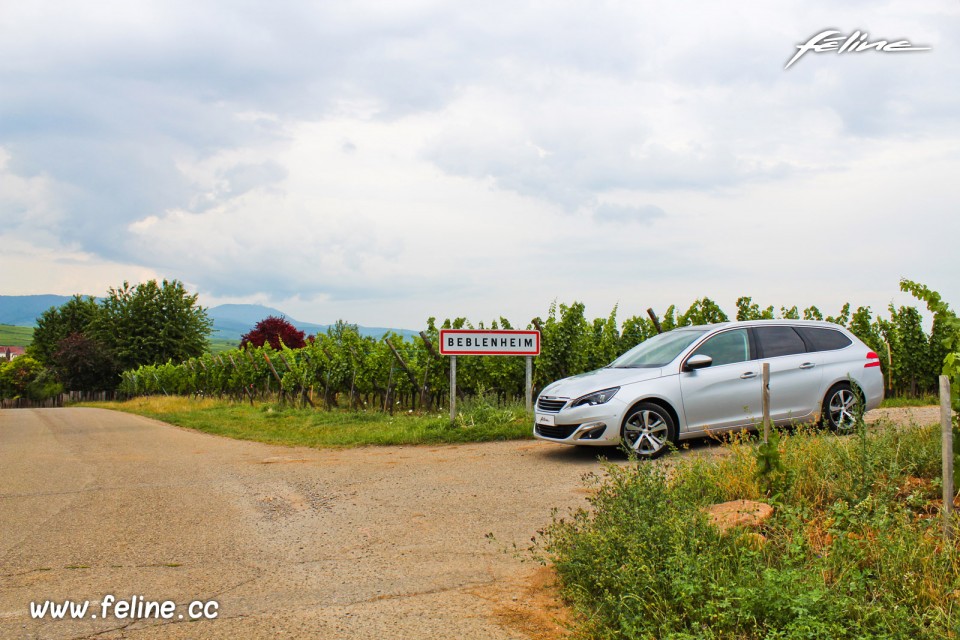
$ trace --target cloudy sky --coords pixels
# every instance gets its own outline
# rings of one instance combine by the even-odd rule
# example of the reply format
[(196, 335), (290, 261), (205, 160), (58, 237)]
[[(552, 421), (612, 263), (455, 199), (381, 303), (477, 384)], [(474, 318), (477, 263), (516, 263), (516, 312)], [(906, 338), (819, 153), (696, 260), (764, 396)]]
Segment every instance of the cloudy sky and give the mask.
[[(0, 2), (0, 294), (102, 294), (111, 286), (154, 278), (182, 279), (208, 305), (254, 301), (278, 307), (297, 319), (325, 323), (341, 318), (366, 325), (420, 328), (428, 316), (489, 320), (502, 315), (521, 325), (557, 302), (584, 301), (589, 316), (604, 316), (618, 303), (621, 318), (709, 296), (729, 311), (740, 294), (764, 305), (815, 305), (832, 314), (845, 301), (881, 308), (911, 301), (897, 290), (900, 277), (921, 280), (960, 307), (960, 179), (960, 4), (956, 0), (835, 3), (827, 0), (694, 2), (437, 2), (426, 0), (367, 2), (176, 0), (76, 1)], [(933, 48), (923, 52), (807, 53), (785, 71), (799, 44), (828, 29)]]

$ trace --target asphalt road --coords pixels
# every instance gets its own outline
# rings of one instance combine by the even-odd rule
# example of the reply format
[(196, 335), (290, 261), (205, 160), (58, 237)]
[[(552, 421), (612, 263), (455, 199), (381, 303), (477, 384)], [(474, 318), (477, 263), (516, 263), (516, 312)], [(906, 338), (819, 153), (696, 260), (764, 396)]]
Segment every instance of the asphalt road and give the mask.
[[(529, 596), (522, 578), (535, 569), (510, 552), (514, 544), (525, 550), (534, 532), (550, 521), (551, 510), (584, 504), (583, 473), (600, 469), (591, 452), (530, 441), (453, 446), (320, 450), (280, 447), (210, 436), (139, 417), (97, 409), (0, 410), (0, 638), (464, 638), (528, 638), (531, 629), (506, 622), (501, 604)], [(106, 595), (177, 603), (174, 619), (133, 620), (101, 615), (100, 601)], [(91, 602), (85, 620), (31, 619), (30, 603), (70, 600)], [(218, 602), (217, 619), (192, 621), (187, 607), (192, 602)]]
[[(281, 447), (221, 438), (122, 413), (93, 409), (0, 410), (0, 638), (448, 638), (495, 639), (557, 637), (551, 601), (542, 587), (550, 581), (512, 548), (526, 549), (533, 534), (549, 522), (554, 506), (562, 512), (585, 503), (584, 473), (603, 471), (592, 450), (530, 441), (461, 445), (323, 450)], [(132, 619), (101, 615), (101, 601), (107, 596), (177, 603), (172, 619)], [(48, 601), (91, 601), (85, 620), (33, 619), (30, 606)], [(937, 408), (871, 412), (898, 421), (936, 422)], [(217, 602), (216, 618), (191, 620), (189, 603)], [(682, 455), (717, 454), (717, 446), (697, 441)]]

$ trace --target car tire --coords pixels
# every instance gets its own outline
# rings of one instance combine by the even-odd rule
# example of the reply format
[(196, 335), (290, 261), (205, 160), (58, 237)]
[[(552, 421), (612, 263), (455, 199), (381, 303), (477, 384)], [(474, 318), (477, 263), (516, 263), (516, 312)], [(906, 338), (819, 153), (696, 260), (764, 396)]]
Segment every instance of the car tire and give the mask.
[(837, 433), (844, 434), (853, 432), (863, 415), (863, 401), (860, 392), (847, 383), (839, 383), (830, 388), (824, 399), (822, 409), (822, 423)]
[(624, 419), (621, 429), (621, 445), (639, 458), (648, 459), (654, 459), (664, 454), (677, 439), (677, 431), (675, 423), (669, 411), (657, 404), (644, 402), (633, 407)]

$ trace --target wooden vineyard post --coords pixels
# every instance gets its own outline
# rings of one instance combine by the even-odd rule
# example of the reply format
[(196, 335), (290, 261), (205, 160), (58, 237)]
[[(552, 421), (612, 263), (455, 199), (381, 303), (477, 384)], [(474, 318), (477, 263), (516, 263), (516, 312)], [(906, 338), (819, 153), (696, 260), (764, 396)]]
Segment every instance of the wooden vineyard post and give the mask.
[(770, 416), (770, 395), (769, 384), (770, 374), (769, 363), (765, 362), (762, 365), (762, 403), (763, 425), (763, 442), (768, 444), (769, 440), (771, 421)]
[(651, 319), (658, 334), (661, 334), (663, 331), (659, 320), (656, 314), (652, 308), (648, 308), (647, 311), (648, 314)]
[(425, 362), (423, 382), (421, 389), (421, 398), (420, 402), (421, 410), (429, 410), (432, 403), (430, 392), (428, 385), (428, 379), (431, 361), (438, 357), (427, 335), (424, 331), (420, 331), (420, 336), (430, 356)]
[[(412, 391), (417, 388), (417, 382), (413, 373), (407, 365), (400, 354), (390, 340), (384, 337), (384, 341), (392, 352), (403, 371), (405, 372), (410, 382)], [(411, 403), (415, 405), (416, 394), (412, 394)], [(416, 409), (416, 406), (412, 406), (411, 409)]]
[(265, 361), (266, 361), (271, 372), (278, 383), (279, 388), (280, 400), (282, 402), (284, 401), (285, 397), (284, 391), (282, 385), (282, 381), (275, 368), (267, 352), (265, 350), (263, 354)]
[(393, 416), (393, 403), (391, 397), (394, 383), (393, 380), (394, 376), (395, 364), (391, 362), (389, 373), (387, 386), (384, 399), (384, 411), (389, 410), (389, 414)]
[(942, 472), (943, 516), (944, 520), (943, 525), (944, 537), (948, 540), (952, 540), (954, 533), (953, 513), (954, 509), (954, 460), (950, 379), (945, 375), (939, 375), (939, 382), (941, 427), (942, 437)]

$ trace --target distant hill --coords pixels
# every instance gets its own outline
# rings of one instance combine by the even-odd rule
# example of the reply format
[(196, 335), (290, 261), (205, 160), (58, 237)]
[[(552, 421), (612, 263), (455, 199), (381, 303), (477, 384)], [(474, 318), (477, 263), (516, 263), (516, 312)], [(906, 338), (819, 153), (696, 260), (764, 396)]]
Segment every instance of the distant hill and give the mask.
[[(214, 330), (213, 339), (239, 340), (242, 335), (250, 331), (256, 323), (270, 316), (283, 317), (308, 336), (325, 333), (331, 325), (323, 325), (297, 320), (277, 309), (261, 305), (251, 304), (225, 304), (208, 309), (208, 315), (214, 322)], [(401, 329), (358, 326), (358, 330), (361, 335), (379, 338), (391, 331), (406, 338), (418, 335), (416, 331)]]
[[(213, 333), (210, 337), (216, 341), (239, 341), (242, 335), (250, 331), (256, 323), (269, 316), (284, 317), (308, 336), (326, 332), (329, 326), (296, 320), (278, 309), (256, 304), (226, 304), (208, 308), (208, 314), (213, 322)], [(70, 300), (72, 296), (46, 295), (14, 296), (0, 295), (0, 325), (10, 325), (18, 327), (34, 327), (38, 316), (51, 307), (59, 306)], [(379, 338), (392, 331), (406, 338), (416, 336), (417, 332), (409, 330), (358, 326), (361, 335)]]
[(28, 327), (33, 327), (38, 316), (51, 307), (60, 306), (70, 300), (72, 296), (48, 295), (6, 296), (0, 295), (0, 324)]
[(239, 340), (243, 334), (247, 333), (254, 327), (256, 323), (270, 316), (283, 317), (307, 335), (313, 335), (327, 330), (327, 325), (322, 325), (295, 320), (277, 309), (261, 305), (251, 304), (226, 304), (208, 308), (208, 316), (214, 321), (214, 333), (212, 337), (216, 339)]

